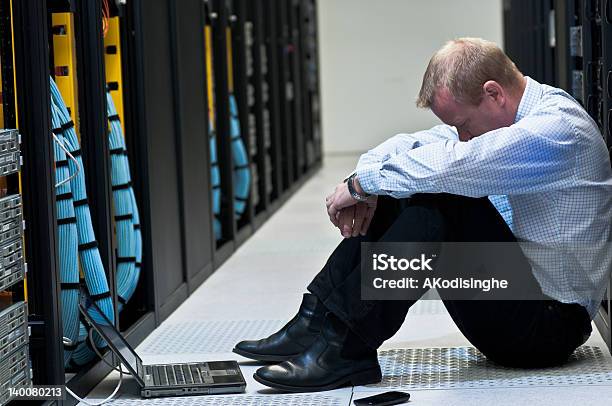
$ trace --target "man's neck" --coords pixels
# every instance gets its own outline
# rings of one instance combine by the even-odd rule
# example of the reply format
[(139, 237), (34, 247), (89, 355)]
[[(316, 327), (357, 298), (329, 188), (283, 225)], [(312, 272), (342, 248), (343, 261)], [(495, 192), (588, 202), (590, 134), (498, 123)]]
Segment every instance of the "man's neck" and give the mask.
[(515, 93), (516, 94), (511, 95), (511, 110), (513, 120), (512, 123), (516, 122), (516, 118), (518, 113), (518, 110), (527, 86), (527, 78), (523, 76), (522, 81), (520, 86)]

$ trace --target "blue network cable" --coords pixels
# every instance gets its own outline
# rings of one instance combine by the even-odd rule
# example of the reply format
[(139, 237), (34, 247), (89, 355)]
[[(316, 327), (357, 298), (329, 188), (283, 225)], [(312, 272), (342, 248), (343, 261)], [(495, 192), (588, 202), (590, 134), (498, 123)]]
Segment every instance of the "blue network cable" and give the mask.
[(108, 91), (106, 96), (107, 104), (107, 113), (109, 121), (109, 146), (111, 157), (111, 180), (113, 193), (114, 211), (117, 240), (117, 293), (119, 304), (119, 310), (122, 310), (123, 306), (131, 297), (138, 283), (140, 264), (142, 257), (142, 241), (139, 220), (139, 216), (134, 193), (131, 182), (130, 170), (126, 146), (120, 119), (118, 115), (111, 95)]
[(251, 180), (250, 175), (250, 170), (247, 152), (241, 136), (237, 104), (235, 96), (231, 94), (229, 99), (230, 103), (230, 132), (234, 173), (233, 172), (234, 193), (234, 209), (237, 219), (241, 216), (245, 210), (249, 194)]
[[(75, 160), (69, 160), (68, 164), (73, 202), (76, 218), (79, 258), (89, 293), (110, 321), (114, 323), (114, 311), (105, 272), (98, 248), (92, 224), (88, 202), (80, 146), (70, 115), (64, 103), (58, 88), (54, 81), (50, 79), (52, 104), (56, 106), (62, 130), (61, 134), (56, 134)], [(79, 345), (72, 355), (72, 361), (78, 365), (83, 365), (95, 357), (95, 353), (88, 347), (86, 327), (81, 323), (79, 330)], [(94, 340), (97, 347), (103, 347), (107, 344), (96, 334)], [(99, 317), (93, 312), (92, 316)]]
[[(237, 104), (234, 94), (230, 94), (229, 100), (230, 104), (230, 136), (232, 152), (234, 195), (234, 210), (237, 219), (244, 213), (249, 195), (251, 180), (250, 170), (247, 152), (241, 136)], [(221, 209), (220, 175), (217, 157), (216, 142), (216, 134), (211, 125), (209, 124), (211, 167), (211, 178), (213, 193), (213, 212), (215, 216), (213, 226), (216, 239), (220, 239), (222, 235), (221, 223), (219, 218)]]
[(217, 159), (216, 138), (216, 133), (214, 130), (211, 122), (209, 122), (209, 144), (211, 164), (211, 174), (213, 211), (214, 215), (213, 228), (214, 233), (217, 240), (221, 239), (222, 235), (222, 229), (220, 219), (219, 219), (221, 207), (220, 171)]
[(57, 182), (56, 195), (57, 222), (59, 253), (59, 260), (61, 291), (62, 314), (63, 336), (71, 342), (64, 345), (64, 365), (67, 366), (77, 342), (79, 331), (79, 311), (78, 307), (79, 293), (79, 272), (77, 255), (78, 249), (76, 221), (75, 213), (72, 201), (72, 195), (67, 156), (65, 152), (61, 135), (62, 129), (57, 106), (52, 103), (51, 110), (53, 133), (57, 138), (54, 143), (55, 177)]

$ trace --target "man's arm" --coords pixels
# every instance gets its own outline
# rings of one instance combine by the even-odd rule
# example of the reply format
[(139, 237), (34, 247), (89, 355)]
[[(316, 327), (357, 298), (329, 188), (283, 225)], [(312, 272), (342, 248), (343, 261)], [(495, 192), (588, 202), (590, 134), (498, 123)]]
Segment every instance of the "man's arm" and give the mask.
[(447, 125), (442, 124), (434, 127), (430, 129), (410, 134), (398, 134), (390, 138), (362, 155), (361, 156), (357, 165), (357, 168), (374, 164), (379, 163), (391, 157), (425, 145), (431, 143), (449, 140), (458, 140), (458, 135), (455, 128)]
[[(439, 125), (430, 129), (411, 134), (399, 134), (387, 140), (373, 149), (362, 155), (358, 163), (357, 168), (378, 164), (390, 157), (430, 143), (438, 142), (442, 140), (458, 140), (458, 135), (455, 128), (447, 125)], [(376, 208), (376, 196), (373, 196), (368, 202), (366, 210), (354, 210), (354, 220), (345, 215), (341, 220), (330, 213), (330, 219), (332, 223), (340, 228), (342, 235), (346, 237), (359, 235), (360, 233), (364, 236), (368, 229)], [(358, 193), (363, 194), (363, 190), (359, 187), (359, 183), (356, 179), (354, 183)], [(335, 212), (336, 208), (330, 208), (329, 197), (328, 198), (327, 206), (328, 213)]]
[(557, 110), (525, 118), (516, 124), (487, 133), (466, 142), (452, 140), (430, 143), (358, 168), (357, 177), (360, 187), (366, 192), (373, 194), (383, 194), (401, 198), (417, 193), (449, 193), (474, 197), (479, 197), (497, 194), (524, 194), (561, 188), (567, 185), (573, 174), (575, 150), (578, 138), (573, 129)]

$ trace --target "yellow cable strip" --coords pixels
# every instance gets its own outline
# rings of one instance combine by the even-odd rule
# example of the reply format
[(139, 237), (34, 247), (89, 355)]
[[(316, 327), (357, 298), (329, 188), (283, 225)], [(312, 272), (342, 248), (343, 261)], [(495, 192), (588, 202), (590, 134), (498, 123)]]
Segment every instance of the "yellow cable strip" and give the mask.
[(212, 29), (210, 25), (205, 25), (205, 36), (206, 58), (207, 93), (209, 121), (212, 129), (216, 129), (215, 116), (214, 91), (213, 73), (212, 52)]

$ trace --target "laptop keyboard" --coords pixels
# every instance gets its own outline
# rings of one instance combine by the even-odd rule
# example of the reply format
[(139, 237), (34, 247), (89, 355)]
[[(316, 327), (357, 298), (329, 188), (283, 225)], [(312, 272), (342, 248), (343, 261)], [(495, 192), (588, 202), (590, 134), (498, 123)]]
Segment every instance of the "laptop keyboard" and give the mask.
[(207, 383), (209, 382), (207, 368), (205, 364), (175, 364), (173, 365), (145, 365), (146, 373), (152, 375), (154, 384), (168, 386), (185, 385)]

